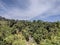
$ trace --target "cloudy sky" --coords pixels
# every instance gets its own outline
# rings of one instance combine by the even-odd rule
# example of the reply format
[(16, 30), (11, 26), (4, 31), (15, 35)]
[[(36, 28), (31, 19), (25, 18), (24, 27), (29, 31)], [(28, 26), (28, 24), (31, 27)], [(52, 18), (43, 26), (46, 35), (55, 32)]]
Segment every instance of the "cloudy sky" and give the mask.
[(59, 20), (60, 14), (60, 0), (0, 0), (0, 16), (1, 16), (12, 19), (26, 20), (39, 20), (39, 19), (47, 21), (55, 21)]

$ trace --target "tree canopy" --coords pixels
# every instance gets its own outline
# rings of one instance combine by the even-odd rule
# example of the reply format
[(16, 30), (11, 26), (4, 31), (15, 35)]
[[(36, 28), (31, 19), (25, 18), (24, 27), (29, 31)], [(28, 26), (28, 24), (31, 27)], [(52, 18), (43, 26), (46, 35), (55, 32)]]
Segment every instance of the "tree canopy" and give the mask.
[[(60, 45), (60, 22), (59, 21), (55, 22), (46, 22), (39, 20), (35, 21), (37, 20), (32, 21), (24, 20), (18, 20), (10, 19), (6, 19), (1, 17), (0, 20), (0, 45)], [(32, 41), (31, 42), (31, 40), (32, 40)]]

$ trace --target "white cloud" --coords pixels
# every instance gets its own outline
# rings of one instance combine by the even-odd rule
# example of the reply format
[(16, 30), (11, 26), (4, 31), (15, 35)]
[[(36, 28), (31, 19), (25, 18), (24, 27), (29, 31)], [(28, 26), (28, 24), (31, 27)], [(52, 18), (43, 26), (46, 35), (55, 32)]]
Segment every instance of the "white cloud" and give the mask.
[[(3, 4), (0, 4), (1, 5), (0, 7), (2, 7), (4, 10), (7, 10), (4, 14), (2, 14), (2, 16), (6, 17), (6, 18), (13, 18), (13, 19), (25, 19), (26, 20), (26, 19), (28, 20), (39, 15), (41, 15), (41, 17), (44, 17), (45, 18), (46, 16), (50, 16), (50, 15), (46, 15), (46, 16), (45, 15), (42, 16), (41, 14), (45, 13), (46, 12), (48, 11), (49, 14), (51, 12), (51, 14), (58, 13), (58, 11), (60, 11), (60, 10), (59, 10), (60, 8), (59, 9), (53, 9), (57, 0), (29, 0), (30, 3), (30, 6), (28, 6), (28, 8), (26, 10), (22, 10), (20, 8), (17, 8), (17, 7), (13, 7), (8, 10), (7, 10), (7, 8), (5, 8), (5, 4), (3, 5)], [(52, 12), (47, 10), (52, 10)], [(59, 0), (58, 0), (59, 1)], [(23, 2), (22, 2), (23, 3)], [(1, 14), (0, 15), (1, 15)]]

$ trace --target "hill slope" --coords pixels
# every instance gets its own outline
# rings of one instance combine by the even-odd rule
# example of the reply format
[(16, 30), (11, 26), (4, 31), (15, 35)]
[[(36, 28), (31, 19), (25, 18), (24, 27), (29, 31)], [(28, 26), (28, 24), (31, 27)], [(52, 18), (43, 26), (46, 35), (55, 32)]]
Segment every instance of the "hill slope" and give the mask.
[(0, 20), (0, 45), (50, 45), (48, 44), (53, 45), (60, 45), (60, 22), (44, 22), (40, 20), (35, 21), (34, 19), (34, 21), (20, 20), (4, 19), (6, 18), (1, 17), (2, 20)]

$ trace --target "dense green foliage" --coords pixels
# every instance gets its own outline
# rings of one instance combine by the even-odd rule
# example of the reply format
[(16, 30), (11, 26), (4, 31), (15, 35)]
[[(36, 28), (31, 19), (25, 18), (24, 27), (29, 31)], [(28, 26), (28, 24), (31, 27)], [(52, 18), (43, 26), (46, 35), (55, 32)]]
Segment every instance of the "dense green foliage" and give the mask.
[(30, 21), (24, 20), (26, 21), (22, 20), (15, 20), (11, 19), (13, 20), (2, 18), (0, 20), (0, 45), (60, 45), (60, 22), (59, 21), (57, 22), (44, 22), (40, 20), (37, 21), (33, 20), (35, 21)]

